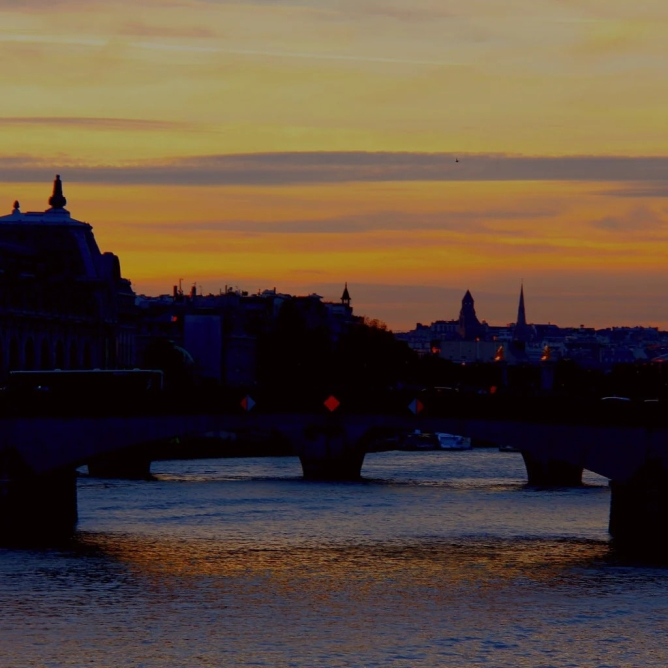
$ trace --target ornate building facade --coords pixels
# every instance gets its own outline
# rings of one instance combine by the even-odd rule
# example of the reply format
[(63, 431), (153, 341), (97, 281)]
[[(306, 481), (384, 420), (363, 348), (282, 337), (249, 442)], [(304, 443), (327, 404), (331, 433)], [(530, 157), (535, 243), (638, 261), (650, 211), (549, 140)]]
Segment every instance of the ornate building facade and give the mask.
[(96, 244), (91, 225), (74, 219), (67, 210), (60, 177), (56, 175), (52, 195), (49, 199), (50, 208), (43, 212), (22, 212), (17, 200), (11, 213), (0, 217), (0, 378), (4, 379), (10, 370), (121, 368), (134, 367), (134, 295), (129, 281), (122, 278), (118, 256), (111, 253), (102, 253)]

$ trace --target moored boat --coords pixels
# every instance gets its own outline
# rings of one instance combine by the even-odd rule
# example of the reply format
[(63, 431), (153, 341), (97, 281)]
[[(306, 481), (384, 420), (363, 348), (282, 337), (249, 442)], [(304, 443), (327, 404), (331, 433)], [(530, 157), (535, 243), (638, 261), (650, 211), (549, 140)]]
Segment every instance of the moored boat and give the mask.
[(472, 446), (470, 438), (442, 432), (423, 432), (419, 430), (415, 430), (414, 432), (406, 435), (397, 449), (402, 450), (470, 450)]
[(440, 449), (439, 442), (436, 434), (423, 432), (417, 428), (415, 431), (404, 436), (398, 448), (400, 450), (406, 450), (410, 451), (421, 450), (435, 450)]
[(446, 450), (468, 450), (472, 448), (471, 438), (442, 432), (437, 432), (436, 435), (439, 445), (439, 449)]

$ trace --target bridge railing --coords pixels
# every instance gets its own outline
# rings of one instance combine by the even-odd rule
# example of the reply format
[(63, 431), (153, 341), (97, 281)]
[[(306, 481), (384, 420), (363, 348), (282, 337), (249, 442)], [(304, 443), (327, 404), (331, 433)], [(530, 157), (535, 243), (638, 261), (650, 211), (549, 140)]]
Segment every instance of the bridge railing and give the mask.
[(642, 426), (650, 428), (668, 426), (668, 401), (629, 400), (622, 398), (586, 398), (568, 395), (533, 395), (529, 394), (461, 392), (450, 388), (379, 388), (329, 387), (252, 389), (228, 388), (189, 388), (185, 391), (150, 389), (133, 387), (121, 388), (101, 385), (96, 387), (70, 388), (66, 391), (40, 390), (0, 391), (0, 416), (8, 417), (55, 416), (124, 416), (194, 414), (230, 415), (280, 413), (344, 416), (349, 415), (388, 415), (414, 419), (417, 427), (421, 418), (453, 418), (471, 420), (507, 420), (546, 424), (584, 424), (610, 426)]

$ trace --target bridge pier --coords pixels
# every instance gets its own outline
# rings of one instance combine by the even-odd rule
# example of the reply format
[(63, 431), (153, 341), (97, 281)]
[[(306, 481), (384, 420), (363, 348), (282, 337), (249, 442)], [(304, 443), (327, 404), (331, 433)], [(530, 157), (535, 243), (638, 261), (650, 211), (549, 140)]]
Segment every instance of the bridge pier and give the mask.
[(528, 480), (528, 485), (540, 487), (577, 487), (582, 485), (582, 480), (583, 468), (566, 462), (551, 458), (547, 456), (539, 458), (525, 451), (522, 451), (522, 456), (524, 460), (527, 472)]
[(73, 535), (78, 520), (76, 474), (76, 470), (67, 470), (40, 476), (27, 476), (0, 480), (0, 544), (44, 544), (69, 538)]
[(668, 525), (668, 472), (660, 461), (649, 460), (627, 481), (610, 480), (611, 497), (609, 531), (613, 539), (613, 545), (621, 552), (636, 556), (641, 556), (664, 560), (668, 557), (668, 546), (665, 533)]
[(326, 480), (349, 481), (360, 480), (365, 451), (361, 446), (351, 442), (345, 429), (337, 424), (325, 424), (323, 425), (311, 425), (306, 428), (296, 448), (302, 467), (304, 478), (312, 480)]

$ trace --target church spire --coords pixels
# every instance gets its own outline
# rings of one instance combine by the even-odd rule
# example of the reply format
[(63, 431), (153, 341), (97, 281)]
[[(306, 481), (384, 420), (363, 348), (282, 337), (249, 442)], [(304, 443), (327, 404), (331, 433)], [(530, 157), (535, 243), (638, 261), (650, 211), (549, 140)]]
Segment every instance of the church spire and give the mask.
[(526, 319), (524, 299), (523, 288), (523, 281), (521, 287), (519, 302), (518, 310), (517, 323), (516, 322), (518, 328), (525, 328), (527, 324)]
[(532, 328), (527, 325), (525, 307), (523, 289), (523, 283), (522, 281), (521, 286), (518, 309), (517, 319), (513, 334), (513, 340), (517, 342), (527, 342), (531, 340), (533, 335)]
[(351, 297), (350, 296), (347, 285), (346, 281), (343, 293), (341, 297), (341, 303), (346, 306), (350, 306)]
[(51, 196), (48, 201), (52, 209), (63, 209), (67, 203), (67, 201), (63, 194), (62, 183), (60, 175), (56, 175), (53, 185), (53, 192)]

